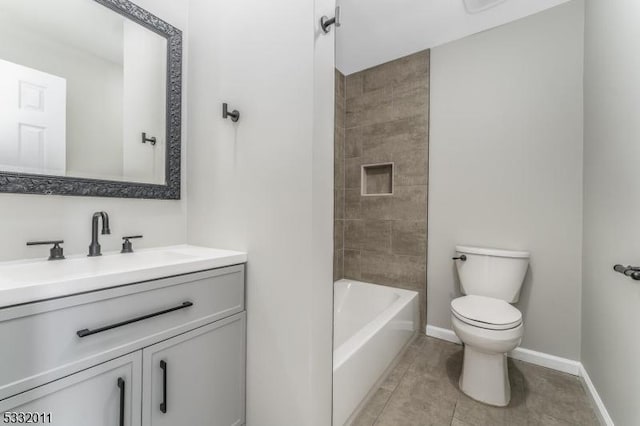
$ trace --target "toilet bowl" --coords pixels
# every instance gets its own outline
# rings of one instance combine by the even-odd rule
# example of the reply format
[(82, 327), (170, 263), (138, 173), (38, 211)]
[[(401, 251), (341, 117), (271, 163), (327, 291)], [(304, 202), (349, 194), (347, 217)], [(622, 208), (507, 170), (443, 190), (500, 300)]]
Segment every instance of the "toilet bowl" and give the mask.
[(522, 339), (523, 331), (522, 316), (518, 310), (502, 300), (479, 296), (466, 296), (453, 300), (451, 308), (453, 329), (464, 345), (464, 356), (462, 373), (459, 382), (460, 389), (466, 394), (474, 399), (487, 404), (498, 406), (507, 406), (510, 400), (510, 386), (508, 377), (507, 358), (507, 353), (517, 347)]
[(456, 246), (456, 265), (461, 285), (461, 290), (466, 295), (455, 299), (451, 302), (451, 319), (454, 331), (464, 345), (464, 356), (462, 372), (459, 381), (460, 389), (473, 399), (493, 406), (505, 406), (509, 404), (511, 394), (507, 364), (507, 353), (517, 347), (521, 342), (524, 330), (522, 315), (520, 311), (510, 304), (517, 302), (528, 265), (529, 252), (461, 246)]

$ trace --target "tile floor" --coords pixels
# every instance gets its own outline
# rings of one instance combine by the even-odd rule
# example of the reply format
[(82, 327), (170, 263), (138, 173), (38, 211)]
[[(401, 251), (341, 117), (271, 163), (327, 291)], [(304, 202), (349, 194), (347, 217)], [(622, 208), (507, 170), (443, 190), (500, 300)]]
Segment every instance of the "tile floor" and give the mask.
[(463, 351), (461, 346), (421, 335), (410, 346), (396, 367), (354, 421), (353, 426), (502, 426), (543, 426), (564, 426), (568, 425), (583, 426), (599, 425), (580, 382), (577, 377), (519, 361), (509, 361), (509, 369), (512, 388), (512, 400), (507, 408), (490, 407), (469, 398), (459, 391), (457, 383), (461, 369)]

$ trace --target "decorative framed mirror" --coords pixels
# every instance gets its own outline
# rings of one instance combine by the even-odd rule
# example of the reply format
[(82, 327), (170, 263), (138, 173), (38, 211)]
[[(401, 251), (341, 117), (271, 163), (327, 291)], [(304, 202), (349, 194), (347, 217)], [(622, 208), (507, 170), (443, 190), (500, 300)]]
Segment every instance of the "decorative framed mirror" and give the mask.
[(181, 31), (133, 3), (122, 0), (8, 0), (0, 3), (0, 192), (157, 199), (179, 199), (181, 175), (182, 45)]

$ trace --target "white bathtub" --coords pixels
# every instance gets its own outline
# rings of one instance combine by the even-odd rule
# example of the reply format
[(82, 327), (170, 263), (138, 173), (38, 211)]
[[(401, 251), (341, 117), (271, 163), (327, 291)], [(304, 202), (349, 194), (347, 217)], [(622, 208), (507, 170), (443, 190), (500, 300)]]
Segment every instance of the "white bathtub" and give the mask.
[(349, 280), (335, 281), (334, 306), (333, 400), (333, 426), (341, 426), (350, 422), (366, 400), (370, 397), (375, 385), (383, 379), (390, 366), (416, 334), (419, 322), (418, 292)]

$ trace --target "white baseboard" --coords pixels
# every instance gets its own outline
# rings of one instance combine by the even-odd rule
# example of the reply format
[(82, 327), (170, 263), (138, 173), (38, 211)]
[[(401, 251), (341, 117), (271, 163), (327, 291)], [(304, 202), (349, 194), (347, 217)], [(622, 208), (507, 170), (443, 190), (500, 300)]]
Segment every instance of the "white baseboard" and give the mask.
[(426, 325), (426, 335), (432, 337), (451, 342), (457, 344), (462, 344), (462, 343), (453, 330), (437, 327), (430, 325)]
[(577, 376), (580, 374), (580, 362), (544, 353), (522, 348), (517, 348), (508, 355), (512, 358), (555, 370), (571, 374)]
[[(580, 362), (552, 355), (523, 348), (517, 348), (509, 353), (509, 357), (526, 362), (578, 376), (580, 373)], [(461, 342), (453, 330), (427, 325), (426, 330), (426, 335), (454, 343), (461, 344)]]
[(614, 423), (607, 410), (594, 385), (589, 376), (587, 371), (581, 363), (580, 368), (580, 375), (581, 381), (587, 393), (591, 400), (592, 405), (598, 417), (601, 424), (605, 426), (614, 426)]
[[(591, 400), (592, 405), (600, 421), (603, 426), (615, 426), (606, 408), (588, 374), (583, 365), (578, 361), (568, 359), (523, 348), (517, 348), (509, 354), (511, 358), (578, 376), (580, 377), (587, 394)], [(453, 330), (427, 325), (426, 330), (426, 335), (436, 338), (458, 344), (462, 343)]]

